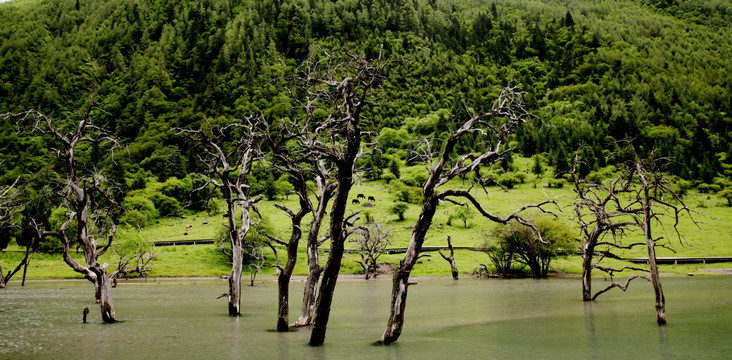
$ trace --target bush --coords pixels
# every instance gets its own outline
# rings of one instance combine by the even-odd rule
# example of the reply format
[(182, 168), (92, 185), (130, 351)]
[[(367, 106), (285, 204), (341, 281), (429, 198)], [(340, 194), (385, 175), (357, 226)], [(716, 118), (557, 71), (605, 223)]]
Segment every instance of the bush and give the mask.
[(537, 233), (531, 228), (513, 221), (506, 225), (497, 227), (492, 234), (495, 242), (487, 246), (491, 260), (499, 271), (512, 271), (516, 268), (514, 262), (529, 267), (534, 278), (543, 278), (547, 276), (551, 260), (561, 252), (572, 248), (574, 238), (567, 226), (551, 218), (541, 217), (535, 221), (535, 226), (538, 228), (544, 242), (540, 241)]
[(717, 193), (717, 196), (727, 201), (728, 206), (732, 206), (732, 188), (728, 188)]
[(170, 216), (174, 215), (181, 210), (181, 205), (176, 199), (169, 196), (164, 195), (160, 193), (153, 193), (150, 197), (150, 199), (161, 216)]
[(428, 174), (425, 168), (421, 167), (411, 167), (405, 169), (402, 173), (401, 181), (410, 186), (422, 187), (428, 178)]
[(141, 212), (135, 209), (132, 209), (125, 212), (120, 218), (120, 223), (124, 224), (132, 228), (141, 229), (146, 227), (148, 223), (148, 217)]
[(405, 220), (404, 215), (407, 209), (408, 209), (408, 205), (404, 202), (401, 202), (394, 204), (389, 210), (390, 213), (398, 216), (398, 221), (403, 221)]
[(399, 180), (394, 180), (390, 182), (390, 191), (394, 196), (395, 200), (399, 202), (403, 202), (407, 203), (410, 202), (411, 195), (411, 191), (409, 189), (404, 183)]
[(167, 179), (161, 186), (160, 190), (163, 194), (168, 196), (174, 198), (180, 202), (187, 202), (193, 189), (192, 186), (192, 181), (190, 176), (186, 176), (186, 177), (182, 179), (178, 179), (174, 177)]
[(392, 181), (396, 179), (395, 175), (391, 174), (393, 173), (386, 172), (382, 174), (380, 178), (386, 182), (388, 184)]
[(125, 198), (122, 203), (122, 206), (127, 212), (135, 210), (137, 211), (146, 217), (146, 220), (151, 220), (159, 217), (159, 213), (154, 203), (149, 199), (141, 195), (136, 195), (134, 196)]
[(708, 184), (704, 183), (697, 186), (697, 190), (701, 193), (715, 193), (719, 192), (722, 188), (718, 185), (714, 184)]
[(513, 187), (521, 182), (519, 178), (514, 175), (516, 174), (510, 173), (506, 173), (502, 175), (496, 180), (497, 184), (503, 187), (510, 189), (514, 188)]
[(547, 186), (550, 188), (563, 188), (564, 185), (566, 181), (563, 179), (549, 179), (547, 182)]

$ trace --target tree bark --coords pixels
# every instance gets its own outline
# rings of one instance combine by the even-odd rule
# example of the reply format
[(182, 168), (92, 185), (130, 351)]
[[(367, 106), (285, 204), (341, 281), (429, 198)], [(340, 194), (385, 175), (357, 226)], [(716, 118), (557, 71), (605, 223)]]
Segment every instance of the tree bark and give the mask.
[(5, 283), (4, 276), (2, 269), (2, 267), (0, 264), (0, 289), (4, 288), (6, 287)]
[(327, 183), (327, 179), (324, 174), (316, 179), (318, 186), (318, 205), (313, 215), (308, 234), (307, 244), (308, 274), (303, 292), (303, 298), (301, 312), (296, 322), (291, 326), (296, 327), (308, 326), (312, 324), (317, 292), (316, 290), (322, 273), (322, 269), (319, 263), (318, 250), (320, 245), (319, 240), (319, 233), (326, 213), (327, 207), (333, 194), (334, 188)]
[(592, 265), (593, 257), (594, 253), (595, 243), (591, 241), (584, 243), (582, 283), (583, 283), (583, 301), (592, 301), (592, 289), (591, 284), (592, 278), (591, 274), (592, 270)]
[(241, 312), (241, 278), (243, 265), (242, 246), (241, 241), (232, 240), (232, 270), (229, 277), (228, 312), (230, 316), (238, 316)]
[(448, 247), (450, 251), (450, 255), (448, 256), (444, 255), (441, 250), (439, 252), (442, 258), (444, 259), (450, 264), (452, 277), (455, 280), (459, 280), (459, 274), (456, 263), (454, 257), (454, 249), (451, 243), (451, 239), (449, 235), (447, 239), (448, 245)]
[(403, 259), (394, 274), (390, 314), (387, 324), (387, 327), (380, 340), (382, 344), (389, 344), (395, 342), (401, 334), (405, 318), (405, 311), (407, 296), (407, 291), (410, 284), (409, 279), (411, 272), (419, 257), (427, 231), (428, 231), (437, 208), (437, 199), (433, 197), (424, 199), (421, 214), (413, 231), (409, 246)]
[(360, 133), (357, 140), (348, 143), (356, 143), (356, 147), (352, 154), (352, 159), (345, 161), (346, 165), (339, 166), (339, 173), (338, 188), (331, 213), (330, 227), (331, 245), (328, 260), (323, 273), (315, 308), (315, 317), (309, 343), (312, 346), (318, 346), (324, 343), (334, 292), (336, 285), (344, 252), (344, 245), (345, 239), (344, 226), (345, 214), (349, 193), (352, 186), (353, 166), (360, 142)]
[(112, 323), (116, 322), (116, 318), (113, 306), (111, 293), (112, 281), (107, 274), (105, 269), (97, 264), (89, 269), (96, 274), (97, 283), (96, 285), (102, 318), (103, 321), (107, 323)]
[(301, 217), (299, 217), (297, 221), (293, 220), (292, 232), (290, 241), (287, 247), (287, 261), (285, 266), (280, 272), (278, 279), (278, 299), (279, 301), (278, 310), (277, 332), (285, 332), (289, 331), (289, 283), (296, 264), (297, 256), (297, 247), (302, 234), (300, 228), (300, 221)]
[(648, 254), (648, 259), (652, 285), (653, 285), (655, 294), (655, 307), (657, 315), (657, 322), (659, 326), (666, 325), (667, 323), (665, 307), (665, 299), (659, 275), (655, 251), (655, 242), (652, 237), (651, 230), (650, 204), (646, 204), (644, 211), (644, 230)]
[(303, 292), (303, 299), (301, 312), (297, 321), (293, 326), (298, 327), (307, 326), (313, 323), (313, 314), (316, 301), (317, 288), (322, 270), (319, 264), (318, 255), (318, 251), (317, 240), (315, 243), (309, 242), (307, 249), (309, 270)]

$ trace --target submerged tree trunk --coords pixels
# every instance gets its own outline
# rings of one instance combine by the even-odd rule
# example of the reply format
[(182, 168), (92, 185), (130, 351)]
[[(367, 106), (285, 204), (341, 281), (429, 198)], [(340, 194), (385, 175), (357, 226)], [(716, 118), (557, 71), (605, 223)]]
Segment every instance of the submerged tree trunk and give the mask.
[(232, 270), (229, 277), (228, 308), (228, 312), (230, 316), (238, 316), (241, 312), (241, 279), (243, 264), (242, 248), (241, 241), (232, 241)]
[(296, 264), (297, 256), (297, 247), (302, 234), (301, 235), (299, 217), (297, 222), (293, 220), (292, 232), (290, 241), (287, 246), (287, 261), (285, 266), (280, 272), (278, 279), (278, 311), (277, 332), (285, 332), (289, 331), (289, 283)]
[(591, 283), (592, 279), (591, 275), (592, 269), (592, 264), (595, 244), (590, 242), (584, 244), (582, 281), (583, 285), (583, 301), (592, 301), (592, 292)]
[(318, 346), (324, 343), (333, 297), (342, 261), (346, 236), (344, 228), (345, 214), (349, 193), (352, 186), (353, 166), (360, 142), (360, 134), (354, 136), (358, 139), (349, 141), (350, 148), (355, 146), (355, 151), (351, 151), (351, 161), (345, 161), (345, 165), (340, 167), (339, 172), (338, 188), (331, 213), (330, 225), (331, 245), (328, 259), (322, 277), (315, 307), (315, 317), (309, 343), (312, 346)]
[(112, 323), (116, 322), (116, 318), (113, 306), (111, 293), (112, 281), (103, 267), (97, 265), (89, 269), (96, 274), (97, 283), (96, 285), (102, 318), (103, 321), (107, 323)]
[(353, 184), (354, 166), (361, 142), (361, 133), (357, 122), (351, 122), (346, 127), (348, 145), (346, 153), (338, 163), (337, 176), (337, 188), (330, 216), (330, 239), (331, 245), (328, 259), (325, 268), (322, 272), (322, 276), (315, 306), (315, 317), (309, 343), (312, 346), (319, 346), (324, 343), (327, 326), (329, 319), (333, 297), (342, 261), (347, 234), (345, 213), (348, 202), (348, 197)]
[(319, 264), (317, 242), (315, 243), (309, 243), (307, 248), (309, 269), (304, 288), (303, 293), (302, 309), (298, 319), (292, 326), (298, 327), (307, 326), (312, 324), (317, 292), (316, 291), (322, 270)]
[[(655, 248), (655, 243), (651, 233), (651, 223), (650, 204), (648, 201), (644, 207), (644, 225), (643, 223), (644, 232), (648, 254), (649, 269), (651, 277), (651, 281), (655, 292), (655, 307), (657, 315), (657, 322), (659, 326), (667, 324), (665, 306), (665, 300), (657, 266)], [(646, 199), (648, 198), (647, 189), (646, 191)]]
[(448, 256), (444, 255), (441, 250), (439, 252), (442, 258), (444, 259), (450, 264), (452, 277), (455, 280), (459, 280), (459, 274), (455, 260), (454, 255), (454, 249), (451, 243), (451, 239), (449, 235), (447, 239), (450, 255)]
[(404, 257), (401, 261), (399, 266), (394, 273), (390, 315), (387, 323), (387, 327), (380, 340), (382, 344), (389, 344), (395, 342), (401, 334), (404, 322), (408, 287), (410, 286), (409, 278), (412, 270), (418, 259), (420, 254), (427, 231), (428, 231), (437, 208), (437, 199), (433, 198), (424, 200), (421, 214), (413, 231), (409, 246)]

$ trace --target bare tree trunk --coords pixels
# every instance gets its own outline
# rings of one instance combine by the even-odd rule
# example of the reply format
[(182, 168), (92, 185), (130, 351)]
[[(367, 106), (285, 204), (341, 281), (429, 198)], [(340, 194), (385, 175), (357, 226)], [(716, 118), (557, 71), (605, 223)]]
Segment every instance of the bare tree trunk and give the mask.
[(289, 331), (289, 283), (296, 264), (297, 256), (297, 246), (301, 237), (300, 224), (299, 219), (296, 223), (293, 219), (292, 233), (290, 241), (287, 246), (287, 261), (285, 266), (280, 272), (278, 279), (278, 299), (279, 301), (278, 310), (277, 332), (285, 332)]
[(592, 297), (591, 280), (592, 264), (595, 244), (588, 242), (584, 244), (582, 281), (583, 285), (583, 301), (591, 301)]
[(306, 326), (312, 324), (314, 308), (316, 302), (317, 286), (319, 282), (322, 269), (319, 264), (318, 257), (318, 250), (317, 243), (308, 243), (308, 261), (309, 269), (308, 274), (303, 292), (303, 299), (301, 312), (297, 321), (297, 322), (292, 325), (296, 327)]
[(441, 250), (439, 252), (442, 258), (444, 259), (450, 264), (451, 268), (451, 273), (454, 280), (459, 280), (459, 274), (454, 257), (454, 249), (451, 243), (451, 239), (450, 236), (447, 237), (448, 247), (450, 251), (450, 255), (448, 256), (444, 255)]
[(419, 257), (425, 237), (437, 208), (437, 199), (433, 198), (424, 200), (421, 214), (413, 231), (409, 246), (404, 257), (395, 272), (393, 279), (393, 284), (390, 316), (387, 323), (387, 327), (380, 340), (382, 344), (389, 344), (398, 340), (403, 328), (408, 287), (411, 285), (409, 279), (411, 272)]
[(96, 274), (97, 280), (96, 288), (99, 295), (98, 299), (102, 316), (102, 320), (107, 323), (112, 323), (116, 322), (116, 318), (113, 306), (111, 293), (112, 283), (105, 270), (103, 267), (97, 265), (90, 268), (90, 270)]
[(232, 239), (232, 270), (229, 279), (228, 308), (228, 312), (230, 316), (236, 316), (240, 315), (241, 309), (241, 303), (240, 299), (241, 295), (241, 279), (243, 263), (242, 246), (241, 241), (236, 241)]
[(360, 134), (352, 134), (353, 138), (349, 142), (351, 160), (343, 161), (348, 165), (340, 166), (338, 174), (338, 188), (331, 214), (330, 224), (331, 244), (328, 260), (324, 270), (315, 307), (315, 317), (309, 345), (318, 346), (324, 343), (334, 292), (336, 285), (344, 252), (345, 233), (344, 229), (345, 215), (349, 192), (352, 186), (353, 166), (360, 142)]
[(23, 274), (21, 285), (22, 286), (26, 285), (25, 284), (27, 274), (27, 270), (30, 263), (35, 254), (35, 250), (34, 249), (31, 253), (31, 249), (35, 247), (34, 246), (35, 238), (33, 238), (29, 244), (27, 246), (25, 257), (23, 261), (24, 265)]
[(650, 204), (646, 204), (644, 208), (644, 230), (648, 254), (649, 269), (651, 277), (651, 282), (653, 286), (655, 294), (655, 307), (657, 315), (657, 322), (659, 326), (667, 324), (665, 306), (665, 300), (657, 266), (655, 248), (655, 242), (652, 237), (651, 230)]
[(2, 266), (0, 264), (0, 289), (4, 288), (6, 287), (5, 282), (4, 275), (2, 270)]

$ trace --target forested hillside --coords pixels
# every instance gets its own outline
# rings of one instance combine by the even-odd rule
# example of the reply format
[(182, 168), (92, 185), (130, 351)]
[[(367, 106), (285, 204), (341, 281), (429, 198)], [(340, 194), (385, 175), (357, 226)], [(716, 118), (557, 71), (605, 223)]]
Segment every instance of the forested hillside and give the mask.
[[(732, 169), (732, 3), (725, 0), (682, 1), (630, 0), (589, 1), (527, 0), (341, 0), (337, 1), (231, 0), (178, 1), (172, 0), (15, 0), (0, 5), (0, 113), (36, 109), (61, 121), (88, 107), (90, 101), (101, 106), (94, 119), (125, 141), (128, 150), (117, 153), (113, 161), (103, 160), (94, 146), (78, 156), (88, 159), (83, 166), (102, 171), (115, 183), (119, 202), (132, 190), (144, 188), (149, 176), (162, 182), (173, 177), (195, 183), (198, 177), (186, 175), (203, 171), (193, 151), (171, 128), (197, 126), (204, 118), (223, 125), (260, 112), (269, 117), (285, 116), (289, 100), (286, 80), (317, 45), (329, 51), (341, 48), (375, 57), (383, 43), (385, 59), (396, 61), (385, 74), (367, 127), (384, 135), (380, 141), (385, 153), (410, 149), (409, 139), (442, 135), (469, 109), (487, 109), (502, 85), (517, 84), (526, 92), (525, 101), (538, 120), (521, 130), (512, 143), (524, 157), (541, 153), (559, 171), (568, 170), (570, 155), (583, 143), (584, 175), (605, 166), (605, 155), (615, 149), (617, 140), (626, 139), (675, 159), (670, 171), (697, 184), (714, 184), (713, 189), (728, 187)], [(40, 137), (5, 117), (0, 132), (0, 182), (7, 185), (19, 177), (42, 193), (48, 169), (56, 161)], [(265, 165), (256, 173), (258, 184), (274, 184), (281, 176)], [(365, 159), (375, 178), (390, 164), (384, 157)], [(33, 203), (27, 211), (49, 212), (45, 204)], [(259, 193), (273, 187), (259, 185)]]

